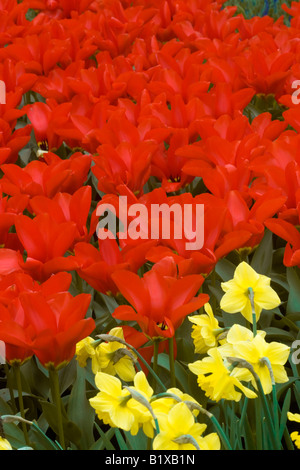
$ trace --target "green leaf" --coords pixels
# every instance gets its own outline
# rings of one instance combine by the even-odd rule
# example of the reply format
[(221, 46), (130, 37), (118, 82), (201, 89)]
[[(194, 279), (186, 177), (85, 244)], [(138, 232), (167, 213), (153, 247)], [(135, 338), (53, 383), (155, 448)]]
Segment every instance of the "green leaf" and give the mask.
[(74, 377), (76, 377), (77, 360), (73, 359), (71, 360), (67, 366), (63, 367), (59, 372), (59, 380), (61, 396), (69, 387), (73, 386), (74, 381)]
[(39, 368), (34, 358), (32, 360), (28, 361), (23, 365), (21, 370), (23, 378), (26, 377), (26, 382), (27, 380), (28, 387), (34, 395), (47, 399), (49, 395), (49, 380), (45, 372), (43, 372), (41, 368)]
[(286, 279), (286, 275), (272, 272), (269, 277), (271, 277), (273, 283), (278, 285), (282, 287), (284, 290), (288, 291), (289, 289), (289, 285)]
[[(188, 378), (189, 386), (188, 390), (190, 390), (190, 394), (199, 404), (205, 408), (208, 401), (208, 399), (205, 394), (205, 393), (199, 386), (197, 382), (197, 376), (193, 373), (190, 371), (188, 371)], [(205, 417), (204, 415), (201, 419), (202, 423), (203, 422), (205, 421)]]
[(138, 435), (133, 436), (130, 432), (131, 431), (126, 431), (124, 432), (126, 439), (127, 442), (131, 450), (145, 450), (147, 447), (147, 440), (149, 440), (141, 428), (137, 434)]
[[(67, 415), (63, 412), (63, 425), (64, 433), (66, 440), (73, 442), (76, 446), (80, 447), (80, 442), (82, 435), (81, 431), (77, 425), (68, 419)], [(57, 410), (55, 405), (49, 402), (44, 400), (39, 400), (42, 407), (43, 413), (49, 425), (57, 435), (59, 431), (58, 429), (57, 418)]]
[(31, 21), (36, 17), (39, 12), (40, 11), (35, 10), (31, 8), (29, 8), (26, 13), (26, 15), (25, 15), (27, 20), (30, 21)]
[(300, 311), (300, 280), (294, 268), (290, 267), (291, 268), (287, 268), (287, 280), (289, 284), (289, 294), (287, 306), (287, 312), (288, 314), (298, 312)]
[(269, 328), (264, 328), (264, 330), (267, 334), (267, 338), (268, 342), (271, 341), (285, 342), (283, 343), (295, 341), (293, 340), (295, 339), (294, 335), (287, 331), (286, 330), (274, 327), (267, 327)]
[(286, 394), (283, 404), (281, 412), (280, 421), (280, 438), (282, 438), (286, 424), (287, 420), (287, 412), (288, 412), (290, 408), (291, 398), (291, 389), (289, 389)]
[(119, 429), (117, 428), (115, 428), (115, 435), (121, 451), (128, 450), (130, 450), (129, 449)]
[(216, 273), (220, 276), (223, 281), (226, 282), (234, 277), (234, 272), (236, 268), (236, 266), (228, 260), (224, 258), (224, 259), (219, 260), (215, 268)]
[(115, 450), (115, 448), (113, 444), (111, 442), (112, 437), (115, 435), (114, 429), (111, 429), (106, 433), (102, 430), (100, 426), (97, 425), (97, 423), (95, 423), (96, 428), (100, 435), (103, 441), (104, 447), (104, 449), (109, 450)]
[[(26, 445), (24, 435), (22, 431), (18, 426), (18, 425), (12, 422), (10, 423), (4, 423), (3, 425), (4, 433), (6, 438), (14, 449), (17, 449)], [(0, 399), (0, 416), (3, 415), (9, 415), (13, 414), (11, 409), (9, 405), (1, 398)]]
[[(183, 391), (187, 391), (188, 389), (188, 376), (182, 365), (176, 361), (175, 362), (175, 368), (176, 386)], [(170, 370), (169, 358), (168, 354), (164, 353), (160, 353), (158, 357), (158, 365), (169, 372)]]
[(34, 450), (59, 450), (59, 449), (55, 442), (54, 442), (45, 434), (43, 432), (39, 427), (39, 426), (34, 424), (30, 426), (29, 435), (29, 439), (32, 444), (34, 448)]
[(242, 326), (246, 327), (247, 325), (246, 319), (238, 312), (233, 314), (225, 312), (222, 312), (222, 316), (224, 323), (224, 327), (228, 327), (226, 328), (233, 326), (234, 324), (238, 324)]
[(272, 256), (273, 252), (272, 237), (272, 232), (266, 229), (265, 235), (255, 251), (253, 257), (251, 261), (251, 266), (257, 273), (266, 275), (267, 277), (270, 272), (272, 265)]
[[(114, 428), (110, 428), (105, 434), (101, 429), (102, 436), (91, 446), (89, 450), (102, 450), (106, 449), (113, 450), (115, 449), (110, 442), (110, 441), (114, 436), (115, 431)], [(100, 429), (98, 425), (96, 423), (96, 427), (100, 433), (99, 429)], [(111, 446), (113, 447), (110, 449), (108, 448)]]
[(94, 442), (93, 431), (94, 425), (95, 413), (93, 409), (90, 405), (86, 397), (86, 385), (85, 370), (77, 365), (77, 376), (72, 389), (69, 399), (67, 413), (70, 420), (78, 426), (82, 433), (80, 441), (80, 447), (83, 449), (87, 449), (91, 447)]

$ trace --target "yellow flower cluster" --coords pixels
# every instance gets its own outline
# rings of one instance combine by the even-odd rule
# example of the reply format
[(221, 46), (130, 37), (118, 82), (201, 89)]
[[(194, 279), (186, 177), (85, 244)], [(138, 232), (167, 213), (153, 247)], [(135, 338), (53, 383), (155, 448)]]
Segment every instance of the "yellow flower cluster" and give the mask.
[(96, 396), (90, 399), (91, 406), (95, 409), (97, 415), (104, 423), (130, 432), (135, 436), (141, 427), (148, 438), (153, 438), (153, 450), (220, 450), (220, 441), (217, 433), (211, 433), (205, 436), (203, 434), (206, 428), (206, 424), (197, 422), (197, 411), (193, 412), (187, 404), (191, 402), (197, 403), (192, 397), (175, 388), (170, 389), (161, 397), (153, 395), (153, 390), (148, 382), (144, 372), (140, 371), (135, 375), (132, 387), (124, 386), (118, 378), (102, 372), (98, 372), (95, 377), (96, 386), (99, 390)]
[[(255, 390), (257, 386), (255, 376), (259, 378), (265, 394), (272, 392), (272, 383), (283, 383), (288, 381), (288, 377), (284, 367), (289, 355), (290, 347), (277, 342), (268, 343), (265, 339), (266, 333), (262, 331), (253, 332), (247, 328), (237, 324), (233, 325), (224, 336), (224, 329), (220, 329), (218, 322), (214, 316), (211, 307), (207, 304), (205, 308), (206, 314), (189, 317), (190, 321), (194, 323), (192, 335), (195, 347), (195, 352), (208, 355), (204, 358), (189, 364), (189, 368), (197, 377), (198, 384), (205, 392), (208, 397), (216, 401), (223, 399), (239, 401), (243, 393), (249, 398), (253, 398), (257, 396), (254, 390), (245, 386), (242, 382), (251, 383)], [(230, 313), (240, 312), (252, 323), (254, 314), (257, 322), (262, 309), (271, 309), (279, 305), (280, 299), (270, 285), (270, 279), (257, 273), (246, 263), (241, 263), (235, 270), (234, 279), (222, 284), (225, 294), (221, 300), (221, 308)], [(249, 295), (251, 288), (253, 297)]]

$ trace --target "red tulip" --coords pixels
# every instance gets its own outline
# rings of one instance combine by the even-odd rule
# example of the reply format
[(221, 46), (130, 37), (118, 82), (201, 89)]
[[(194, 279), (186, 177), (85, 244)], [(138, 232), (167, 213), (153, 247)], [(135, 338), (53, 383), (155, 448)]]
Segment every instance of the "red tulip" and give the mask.
[(31, 199), (30, 202), (29, 208), (32, 213), (36, 215), (47, 213), (58, 224), (66, 222), (74, 222), (76, 225), (76, 231), (74, 239), (74, 243), (82, 241), (89, 241), (96, 231), (97, 219), (96, 221), (95, 213), (92, 214), (90, 228), (87, 225), (91, 202), (92, 191), (90, 186), (83, 186), (73, 193), (75, 194), (62, 193), (58, 193), (52, 198), (48, 198), (44, 196), (37, 196)]
[(24, 351), (22, 359), (35, 354), (43, 366), (59, 368), (69, 362), (74, 356), (77, 342), (91, 334), (95, 327), (94, 319), (90, 318), (84, 319), (90, 303), (90, 295), (83, 294), (73, 297), (67, 292), (55, 293), (47, 296), (37, 292), (22, 292), (19, 297), (11, 302), (8, 308), (0, 312), (0, 339), (5, 342), (6, 347), (12, 347), (10, 354), (13, 360), (22, 358), (16, 356), (20, 350)]
[(159, 337), (164, 338), (169, 338), (174, 336), (176, 330), (181, 324), (187, 315), (197, 310), (207, 302), (209, 298), (206, 294), (201, 294), (196, 296), (204, 280), (202, 276), (198, 275), (193, 275), (182, 278), (178, 278), (174, 276), (165, 276), (157, 270), (150, 270), (141, 278), (136, 274), (126, 270), (118, 270), (111, 276), (121, 293), (131, 305), (130, 306), (124, 305), (118, 307), (112, 315), (116, 318), (127, 321), (136, 321), (145, 335), (151, 338)]
[(71, 222), (58, 223), (54, 220), (46, 213), (35, 216), (34, 220), (27, 216), (23, 215), (17, 217), (15, 223), (17, 235), (23, 246), (26, 253), (26, 260), (21, 263), (21, 268), (32, 275), (36, 279), (41, 281), (45, 280), (53, 273), (73, 270), (78, 266), (73, 256), (65, 256), (65, 255), (74, 242), (76, 231), (76, 227), (75, 223)]
[(64, 192), (72, 194), (82, 186), (86, 180), (90, 168), (91, 160), (91, 156), (78, 153), (73, 154), (69, 159), (63, 160), (54, 154), (48, 153), (42, 161), (35, 160), (30, 162), (23, 168), (17, 165), (11, 164), (2, 165), (1, 168), (4, 173), (4, 175), (0, 181), (0, 187), (3, 193), (14, 195), (22, 193), (31, 196), (44, 195), (51, 198), (58, 192)]

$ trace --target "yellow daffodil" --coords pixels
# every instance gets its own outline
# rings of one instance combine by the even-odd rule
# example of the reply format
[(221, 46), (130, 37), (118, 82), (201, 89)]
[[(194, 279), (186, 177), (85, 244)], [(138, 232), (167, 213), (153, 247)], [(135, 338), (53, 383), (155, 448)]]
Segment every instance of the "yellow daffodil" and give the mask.
[[(134, 356), (124, 345), (116, 341), (111, 342), (103, 342), (97, 346), (95, 356), (92, 365), (93, 372), (95, 373), (100, 370), (106, 373), (114, 376), (116, 375), (126, 382), (131, 382), (135, 376), (136, 372), (133, 362)], [(115, 327), (108, 333), (111, 335), (124, 340), (123, 329), (119, 327)]]
[(118, 427), (126, 431), (129, 431), (133, 425), (136, 418), (135, 415), (134, 410), (128, 406), (128, 403), (131, 398), (131, 395), (128, 390), (122, 388), (122, 383), (118, 378), (102, 372), (98, 372), (95, 376), (95, 382), (97, 387), (100, 391), (97, 395), (89, 400), (91, 405), (95, 410), (98, 417), (103, 420), (105, 424), (108, 424), (112, 427)]
[(294, 440), (295, 445), (299, 450), (300, 448), (300, 436), (298, 432), (296, 431), (295, 431), (291, 433), (290, 436), (292, 440), (293, 442)]
[(287, 416), (290, 421), (294, 421), (295, 422), (300, 423), (300, 415), (299, 413), (295, 413), (287, 412)]
[[(92, 364), (92, 370), (94, 374), (101, 371), (114, 376), (117, 375), (123, 380), (127, 382), (131, 382), (135, 376), (136, 372), (133, 362), (135, 358), (134, 354), (124, 345), (117, 341), (107, 342), (103, 342), (97, 345), (97, 341), (90, 337), (88, 337), (80, 341), (76, 346), (76, 358), (80, 367), (85, 367), (88, 358), (91, 358)], [(109, 333), (110, 335), (124, 340), (123, 329), (120, 327), (115, 327)]]
[(90, 399), (91, 406), (95, 409), (97, 416), (112, 427), (117, 427), (130, 432), (135, 436), (142, 426), (144, 432), (147, 436), (152, 438), (154, 435), (155, 424), (154, 417), (155, 417), (150, 404), (150, 400), (153, 394), (153, 390), (150, 386), (144, 373), (141, 371), (134, 376), (134, 383), (132, 387), (122, 386), (122, 382), (118, 378), (103, 372), (98, 372), (95, 377), (96, 385), (100, 391), (94, 398)]
[(153, 438), (154, 434), (155, 425), (153, 415), (150, 410), (151, 408), (150, 401), (153, 395), (153, 390), (148, 381), (144, 372), (140, 371), (135, 375), (134, 380), (134, 386), (129, 389), (133, 391), (138, 395), (134, 395), (134, 399), (130, 401), (128, 405), (134, 412), (136, 417), (135, 426), (132, 426), (131, 430), (131, 434), (136, 435), (141, 425), (143, 427), (143, 431), (148, 437)]
[[(300, 449), (300, 436), (298, 432), (296, 431), (295, 431), (290, 434), (291, 439), (294, 441), (296, 447)], [(288, 419), (295, 422), (300, 423), (300, 414), (288, 412), (287, 415)]]
[(95, 355), (95, 349), (92, 344), (96, 341), (91, 337), (87, 337), (82, 340), (76, 344), (76, 358), (78, 363), (80, 367), (86, 367), (87, 360)]
[[(243, 327), (236, 325), (230, 329), (227, 338), (227, 345), (219, 347), (219, 350), (223, 357), (228, 356), (235, 357), (245, 361), (251, 365), (258, 376), (260, 380), (265, 394), (271, 393), (272, 387), (272, 377), (268, 365), (272, 368), (273, 380), (277, 383), (284, 383), (288, 381), (288, 377), (284, 367), (289, 355), (290, 349), (289, 347), (278, 342), (267, 343), (264, 337), (265, 333), (259, 331), (255, 337), (250, 331)], [(250, 381), (256, 386), (255, 380), (251, 372), (246, 368), (236, 368), (233, 374), (240, 380)]]
[(0, 437), (0, 450), (12, 450), (12, 448), (8, 440), (2, 437)]
[(202, 437), (202, 435), (206, 428), (206, 425), (195, 422), (195, 418), (185, 403), (181, 402), (172, 407), (168, 414), (162, 414), (158, 417), (160, 432), (155, 438), (153, 442), (153, 450), (172, 450), (176, 451), (202, 449), (207, 449), (212, 447), (216, 450), (220, 448), (220, 442), (217, 435)]
[(193, 324), (193, 330), (191, 336), (193, 340), (195, 348), (195, 352), (201, 354), (206, 353), (210, 348), (218, 345), (217, 336), (224, 331), (220, 328), (217, 320), (214, 316), (212, 309), (209, 303), (205, 303), (204, 307), (206, 314), (190, 316), (188, 318)]
[[(228, 331), (226, 335), (226, 341), (218, 348), (224, 358), (229, 357), (235, 357), (236, 353), (234, 346), (236, 344), (243, 341), (249, 341), (253, 340), (254, 336), (253, 332), (250, 329), (238, 324), (234, 324)], [(257, 335), (264, 337), (266, 336), (266, 332), (262, 330), (258, 330)]]
[(228, 313), (235, 313), (240, 312), (249, 322), (253, 323), (252, 312), (252, 307), (249, 292), (250, 287), (253, 293), (253, 300), (256, 319), (258, 322), (262, 309), (270, 310), (278, 306), (281, 302), (276, 292), (270, 286), (271, 279), (263, 275), (258, 274), (251, 266), (244, 262), (242, 262), (237, 267), (234, 273), (234, 279), (221, 283), (221, 287), (225, 293), (221, 300), (220, 305), (221, 309)]
[[(153, 409), (156, 414), (161, 413), (167, 414), (171, 409), (174, 405), (182, 401), (191, 401), (197, 404), (199, 403), (192, 397), (188, 394), (183, 392), (179, 389), (174, 387), (175, 388), (170, 388), (165, 392), (175, 396), (173, 397), (166, 397), (168, 396), (158, 398), (153, 401), (152, 404)], [(199, 410), (195, 409), (193, 413), (196, 417), (199, 413)]]
[(198, 442), (199, 442), (200, 451), (201, 450), (220, 450), (221, 446), (220, 440), (218, 434), (213, 432), (205, 436), (200, 437)]
[[(224, 360), (218, 348), (212, 348), (207, 352), (208, 356), (201, 360), (196, 361), (188, 365), (189, 369), (195, 374), (197, 375), (197, 380), (198, 384), (208, 397), (215, 401), (223, 399), (239, 401), (243, 393), (249, 398), (255, 398), (257, 395), (252, 391), (243, 385), (232, 373), (232, 369), (229, 363)], [(242, 393), (238, 392), (238, 388)]]

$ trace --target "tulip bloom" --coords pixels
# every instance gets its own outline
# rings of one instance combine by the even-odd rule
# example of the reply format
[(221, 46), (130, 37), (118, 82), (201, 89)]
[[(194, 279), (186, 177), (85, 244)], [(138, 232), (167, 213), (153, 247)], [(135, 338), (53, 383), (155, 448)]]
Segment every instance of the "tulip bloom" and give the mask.
[(60, 368), (74, 357), (76, 350), (76, 344), (82, 339), (88, 336), (95, 328), (95, 321), (91, 318), (85, 318), (91, 299), (89, 294), (81, 294), (75, 297), (68, 292), (60, 292), (49, 295), (44, 295), (40, 292), (23, 292), (11, 302), (8, 309), (1, 311), (0, 332), (0, 337), (7, 345), (21, 347), (28, 351), (27, 358), (35, 354), (43, 366), (47, 368)]
[(112, 278), (119, 289), (121, 293), (132, 306), (126, 305), (118, 306), (112, 317), (127, 321), (136, 321), (141, 328), (144, 334), (151, 338), (170, 338), (174, 336), (176, 330), (181, 324), (187, 315), (197, 310), (207, 302), (209, 297), (205, 294), (201, 294), (197, 297), (195, 297), (204, 280), (201, 275), (192, 275), (181, 278), (173, 276), (165, 276), (157, 270), (153, 269), (148, 272), (141, 278), (136, 274), (126, 270), (117, 271), (112, 274)]
[(61, 271), (67, 271), (75, 269), (77, 265), (73, 257), (66, 257), (64, 256), (73, 244), (76, 233), (76, 226), (74, 222), (68, 222), (58, 223), (50, 217), (48, 213), (43, 213), (32, 219), (24, 215), (18, 216), (15, 222), (17, 235), (27, 253), (26, 261), (20, 266), (38, 280), (44, 281), (53, 273)]
[(92, 190), (90, 186), (81, 186), (74, 194), (62, 193), (57, 193), (52, 199), (45, 196), (37, 196), (31, 199), (29, 209), (33, 214), (37, 215), (45, 213), (49, 214), (52, 219), (57, 223), (74, 222), (76, 225), (76, 232), (74, 242), (89, 241), (95, 232), (97, 223), (96, 218), (94, 213), (92, 214), (90, 227), (88, 230), (87, 223), (91, 204)]

